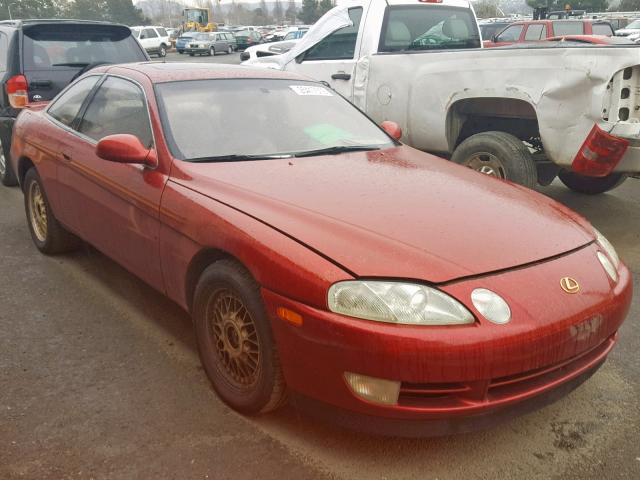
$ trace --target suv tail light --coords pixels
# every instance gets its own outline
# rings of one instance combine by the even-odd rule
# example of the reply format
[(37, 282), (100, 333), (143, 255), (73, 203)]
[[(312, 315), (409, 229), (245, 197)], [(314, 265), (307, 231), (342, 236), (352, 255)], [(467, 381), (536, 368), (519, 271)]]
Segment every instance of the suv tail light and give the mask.
[(616, 137), (602, 130), (598, 125), (594, 125), (573, 161), (572, 166), (572, 170), (577, 173), (587, 176), (596, 177), (604, 177), (610, 174), (621, 160), (629, 145), (628, 141), (622, 138)]
[(6, 89), (10, 105), (14, 108), (24, 108), (28, 103), (28, 85), (26, 77), (23, 75), (16, 75), (9, 79), (6, 84)]

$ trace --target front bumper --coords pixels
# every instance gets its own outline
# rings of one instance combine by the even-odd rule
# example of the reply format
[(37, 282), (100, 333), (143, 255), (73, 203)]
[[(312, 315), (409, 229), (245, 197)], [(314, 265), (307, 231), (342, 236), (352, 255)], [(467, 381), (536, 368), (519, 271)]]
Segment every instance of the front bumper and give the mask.
[(198, 48), (186, 47), (182, 50), (187, 54), (191, 53), (198, 54), (205, 54), (209, 52), (210, 47), (202, 48)]
[[(372, 417), (400, 420), (444, 420), (488, 414), (546, 395), (594, 371), (605, 359), (615, 342), (617, 332), (628, 312), (632, 294), (629, 270), (624, 265), (620, 265), (620, 279), (614, 287), (595, 257), (597, 245), (591, 244), (571, 254), (525, 268), (449, 284), (439, 287), (464, 303), (479, 320), (474, 325), (439, 327), (398, 326), (356, 319), (313, 308), (266, 290), (262, 293), (270, 316), (287, 384), (293, 392), (339, 409)], [(353, 394), (343, 378), (346, 371), (402, 383), (397, 405), (379, 405), (361, 399)], [(505, 325), (495, 325), (481, 318), (469, 302), (471, 290), (481, 287), (496, 291), (510, 304), (513, 314), (511, 322)], [(567, 295), (560, 289), (559, 279), (569, 275), (579, 280), (582, 289), (579, 295)], [(281, 306), (297, 312), (303, 317), (303, 326), (296, 326), (279, 319), (275, 311)]]

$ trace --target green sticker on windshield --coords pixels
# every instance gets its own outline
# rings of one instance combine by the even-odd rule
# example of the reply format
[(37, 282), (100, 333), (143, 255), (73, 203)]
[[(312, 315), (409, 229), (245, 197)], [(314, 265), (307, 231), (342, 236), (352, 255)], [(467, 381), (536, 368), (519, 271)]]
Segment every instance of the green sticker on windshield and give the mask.
[(305, 134), (317, 141), (325, 145), (335, 145), (337, 142), (352, 138), (354, 136), (349, 132), (330, 124), (322, 123), (304, 129)]

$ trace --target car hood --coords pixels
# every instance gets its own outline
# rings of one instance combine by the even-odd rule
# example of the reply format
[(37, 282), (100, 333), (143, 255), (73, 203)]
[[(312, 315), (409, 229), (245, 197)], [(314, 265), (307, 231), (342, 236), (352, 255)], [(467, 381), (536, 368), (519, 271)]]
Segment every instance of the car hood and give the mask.
[(386, 150), (307, 158), (225, 163), (194, 164), (174, 162), (173, 180), (268, 224), (329, 259), (354, 276), (418, 279), (435, 283), (517, 267), (568, 252), (593, 241), (593, 234), (588, 224), (575, 213), (552, 200), (528, 189), (486, 176), (444, 160), (404, 146)]

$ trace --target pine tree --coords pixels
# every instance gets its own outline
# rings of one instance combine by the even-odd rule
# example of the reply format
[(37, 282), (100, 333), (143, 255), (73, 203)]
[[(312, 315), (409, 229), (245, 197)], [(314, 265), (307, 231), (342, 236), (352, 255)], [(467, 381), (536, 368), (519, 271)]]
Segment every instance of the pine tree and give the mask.
[(318, 17), (320, 17), (330, 10), (334, 7), (332, 0), (320, 0), (319, 4), (318, 5)]
[(106, 0), (107, 14), (107, 18), (111, 21), (131, 25), (137, 25), (145, 23), (145, 18), (140, 9), (136, 8), (133, 4), (132, 0)]
[(298, 17), (303, 23), (307, 24), (311, 24), (315, 22), (319, 18), (318, 13), (318, 4), (317, 0), (303, 0), (302, 7), (301, 11), (298, 13)]
[(286, 17), (288, 22), (292, 24), (296, 24), (297, 10), (295, 0), (289, 0), (289, 3), (286, 12)]
[(275, 0), (275, 3), (273, 11), (273, 16), (276, 23), (281, 23), (281, 22), (283, 18), (283, 7), (280, 0)]
[(10, 19), (9, 10), (13, 19), (44, 18), (54, 18), (60, 16), (61, 11), (56, 0), (0, 0), (0, 20)]

